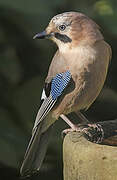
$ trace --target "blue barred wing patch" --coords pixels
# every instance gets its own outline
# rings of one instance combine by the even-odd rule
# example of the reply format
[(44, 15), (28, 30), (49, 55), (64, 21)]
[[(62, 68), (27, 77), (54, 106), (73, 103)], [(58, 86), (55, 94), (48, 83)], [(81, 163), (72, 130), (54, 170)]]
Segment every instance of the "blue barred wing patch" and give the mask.
[(71, 74), (70, 71), (65, 71), (67, 72), (57, 74), (52, 80), (51, 89), (51, 95), (53, 100), (56, 100), (62, 93), (65, 88), (68, 84), (71, 78)]

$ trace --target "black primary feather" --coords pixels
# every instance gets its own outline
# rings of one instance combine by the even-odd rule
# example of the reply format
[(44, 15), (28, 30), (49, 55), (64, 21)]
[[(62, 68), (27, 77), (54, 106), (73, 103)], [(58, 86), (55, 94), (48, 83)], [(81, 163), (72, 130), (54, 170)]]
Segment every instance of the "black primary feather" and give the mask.
[(51, 82), (49, 83), (45, 83), (44, 88), (46, 96), (49, 97), (51, 89)]

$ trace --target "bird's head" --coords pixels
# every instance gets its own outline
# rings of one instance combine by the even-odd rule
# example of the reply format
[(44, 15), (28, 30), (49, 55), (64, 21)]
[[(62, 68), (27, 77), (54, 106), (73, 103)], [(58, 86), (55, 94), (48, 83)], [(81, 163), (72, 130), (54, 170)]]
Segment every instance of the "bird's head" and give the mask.
[(103, 39), (103, 37), (100, 31), (99, 32), (99, 27), (95, 22), (85, 15), (81, 13), (75, 12), (64, 12), (66, 13), (59, 14), (53, 17), (50, 22), (45, 31), (42, 32), (35, 35), (33, 39), (37, 38), (41, 39), (46, 38), (53, 40), (58, 46), (61, 49), (66, 47), (73, 48), (71, 47), (76, 47), (80, 44), (90, 44), (94, 43), (98, 40)]

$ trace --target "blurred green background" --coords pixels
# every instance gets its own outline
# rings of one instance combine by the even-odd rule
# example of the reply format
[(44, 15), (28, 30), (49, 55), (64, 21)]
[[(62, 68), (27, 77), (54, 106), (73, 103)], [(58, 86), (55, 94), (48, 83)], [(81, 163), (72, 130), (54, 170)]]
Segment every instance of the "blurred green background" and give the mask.
[[(113, 54), (112, 61), (111, 61), (107, 78), (105, 85), (100, 95), (96, 101), (92, 106), (85, 114), (90, 120), (97, 121), (113, 119), (117, 117), (117, 59), (117, 0), (74, 0), (75, 1), (67, 0), (19, 0), (0, 0), (0, 180), (4, 179), (5, 180), (10, 178), (13, 180), (19, 179), (19, 169), (29, 140), (31, 135), (31, 131), (38, 109), (40, 101), (40, 97), (44, 80), (47, 74), (48, 67), (55, 51), (56, 51), (56, 46), (51, 42), (46, 40), (34, 41), (32, 38), (36, 33), (43, 30), (47, 25), (49, 21), (54, 15), (67, 11), (79, 11), (87, 15), (95, 20), (100, 25), (106, 41), (112, 46)], [(61, 131), (66, 127), (65, 123), (60, 120), (54, 124), (55, 125), (53, 138), (50, 143), (47, 154), (39, 175), (33, 177), (30, 179), (45, 179), (49, 178), (58, 180), (62, 179), (62, 144)]]

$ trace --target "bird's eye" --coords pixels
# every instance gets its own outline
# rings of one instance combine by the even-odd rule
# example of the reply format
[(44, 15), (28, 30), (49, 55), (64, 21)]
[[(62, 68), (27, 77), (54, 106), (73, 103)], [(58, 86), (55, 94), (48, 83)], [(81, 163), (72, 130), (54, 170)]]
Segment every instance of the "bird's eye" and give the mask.
[(66, 28), (66, 26), (64, 25), (60, 25), (59, 28), (59, 30), (64, 31)]

